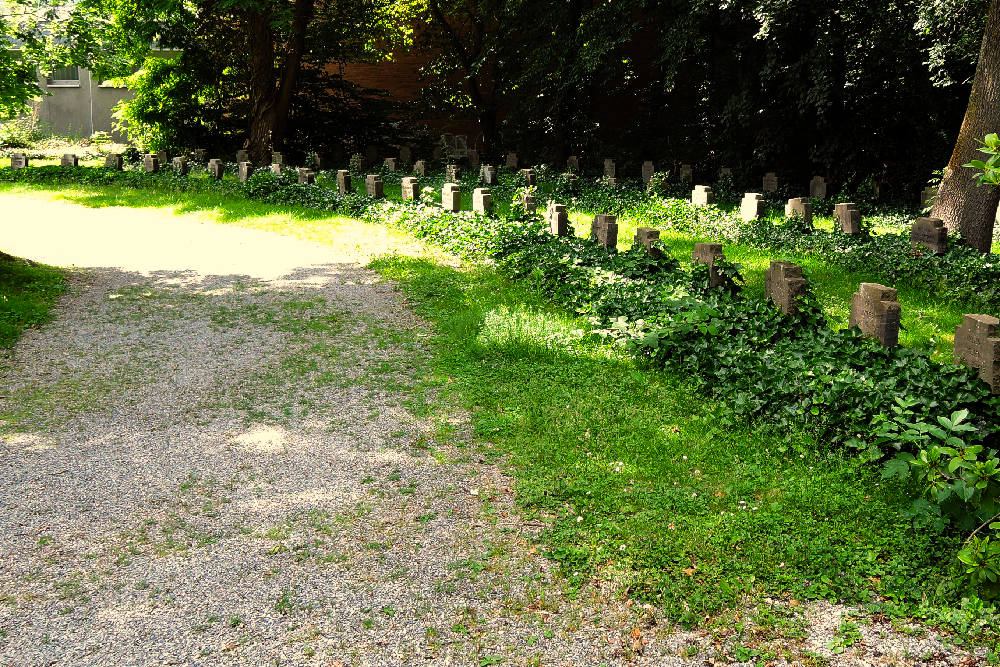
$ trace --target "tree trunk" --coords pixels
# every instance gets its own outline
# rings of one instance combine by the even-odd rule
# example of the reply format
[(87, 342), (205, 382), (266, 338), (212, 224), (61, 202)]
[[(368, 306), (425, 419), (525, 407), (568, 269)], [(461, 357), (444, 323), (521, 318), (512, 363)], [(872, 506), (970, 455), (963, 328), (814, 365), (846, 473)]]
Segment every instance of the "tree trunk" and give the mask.
[(271, 137), (276, 89), (274, 38), (270, 23), (269, 17), (259, 11), (249, 11), (248, 16), (248, 25), (249, 31), (248, 48), (250, 52), (249, 84), (248, 135), (245, 146), (250, 155), (250, 160), (257, 165), (271, 164)]
[(279, 151), (283, 150), (288, 127), (291, 104), (295, 93), (305, 51), (306, 36), (309, 24), (313, 17), (315, 0), (295, 0), (295, 11), (289, 43), (288, 51), (286, 55), (280, 83), (272, 113), (271, 142), (273, 147)]
[(932, 209), (932, 216), (942, 219), (953, 234), (956, 229), (965, 239), (967, 244), (985, 253), (991, 248), (995, 218), (1000, 197), (1000, 189), (993, 187), (980, 187), (976, 181), (977, 170), (961, 166), (980, 157), (977, 140), (1000, 129), (1000, 0), (991, 0), (988, 17), (967, 111), (947, 170)]

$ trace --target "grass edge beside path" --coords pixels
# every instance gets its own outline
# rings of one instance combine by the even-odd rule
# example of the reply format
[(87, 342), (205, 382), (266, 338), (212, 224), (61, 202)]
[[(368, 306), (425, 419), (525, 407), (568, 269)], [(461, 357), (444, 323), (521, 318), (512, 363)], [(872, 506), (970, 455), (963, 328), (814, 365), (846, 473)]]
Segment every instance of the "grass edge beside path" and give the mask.
[(51, 311), (66, 288), (66, 274), (63, 270), (12, 256), (0, 251), (0, 350), (14, 346), (26, 328), (37, 326), (47, 321), (51, 315)]

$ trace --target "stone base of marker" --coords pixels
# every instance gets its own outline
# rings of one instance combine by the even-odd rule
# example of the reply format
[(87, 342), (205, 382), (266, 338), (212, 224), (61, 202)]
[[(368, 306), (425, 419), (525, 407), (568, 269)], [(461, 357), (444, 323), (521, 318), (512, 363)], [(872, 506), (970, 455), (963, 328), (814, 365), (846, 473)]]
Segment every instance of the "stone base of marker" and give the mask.
[(342, 196), (352, 192), (352, 184), (351, 175), (348, 170), (338, 170), (337, 175), (337, 179), (338, 193)]
[(778, 188), (778, 179), (776, 173), (772, 172), (767, 172), (763, 178), (762, 183), (762, 189), (765, 193), (776, 192)]
[(402, 195), (402, 199), (412, 201), (418, 200), (420, 196), (420, 192), (419, 179), (415, 177), (405, 177), (401, 179)]
[(297, 168), (297, 182), (300, 184), (315, 184), (315, 173), (313, 170), (306, 168)]
[(547, 207), (545, 217), (550, 233), (556, 236), (570, 236), (567, 206), (550, 201)]
[(519, 159), (517, 153), (509, 153), (506, 157), (505, 167), (509, 169), (517, 169), (519, 164)]
[(489, 165), (483, 165), (480, 170), (480, 179), (482, 183), (488, 186), (495, 186), (498, 182), (497, 171), (496, 167)]
[(608, 159), (604, 159), (604, 169), (603, 173), (606, 178), (611, 179), (616, 177), (616, 164), (614, 160)]
[(691, 165), (687, 164), (682, 164), (679, 171), (679, 178), (680, 182), (685, 183), (693, 183), (693, 169)]
[(655, 171), (654, 163), (650, 161), (644, 161), (642, 165), (641, 171), (641, 175), (643, 183), (649, 183)]
[(375, 174), (371, 174), (366, 177), (365, 187), (366, 185), (366, 194), (371, 197), (376, 199), (380, 199), (384, 197), (384, 184), (380, 175)]
[(247, 182), (253, 174), (255, 169), (254, 165), (247, 161), (238, 163), (238, 174), (240, 182)]
[(954, 359), (956, 364), (964, 364), (979, 371), (979, 377), (990, 386), (993, 394), (1000, 394), (1000, 319), (988, 315), (976, 314), (965, 314), (961, 325), (956, 329), (954, 341)]
[(284, 170), (284, 165), (277, 163), (273, 163), (270, 168), (272, 174), (277, 176), (281, 176)]
[(175, 157), (172, 161), (172, 170), (178, 175), (188, 175), (189, 171), (189, 163), (186, 157)]
[(840, 229), (844, 234), (856, 235), (861, 233), (861, 212), (854, 203), (845, 202), (835, 205), (834, 214), (839, 224)]
[(413, 173), (417, 174), (421, 176), (426, 176), (426, 172), (427, 168), (425, 160), (419, 160), (414, 163), (413, 169)]
[(717, 270), (715, 266), (716, 261), (726, 259), (721, 244), (700, 242), (695, 244), (692, 254), (692, 258), (696, 263), (709, 265), (710, 274), (709, 287), (714, 288), (723, 284), (724, 280), (722, 276)]
[(936, 255), (943, 255), (947, 250), (948, 233), (942, 219), (937, 218), (919, 218), (913, 224), (911, 231), (911, 248), (916, 249), (921, 247)]
[(762, 195), (758, 193), (746, 193), (741, 203), (740, 212), (741, 221), (747, 222), (762, 218), (766, 213), (766, 203)]
[(492, 196), (489, 188), (478, 188), (474, 190), (472, 203), (473, 211), (484, 214), (488, 214), (492, 212), (493, 206)]
[(462, 176), (461, 168), (457, 165), (452, 164), (446, 166), (445, 175), (446, 180), (450, 182), (460, 181)]
[(807, 285), (800, 266), (786, 261), (772, 261), (765, 275), (765, 291), (766, 295), (782, 313), (787, 315), (797, 313), (799, 308), (799, 299), (807, 293)]
[(105, 168), (107, 169), (120, 171), (124, 169), (124, 158), (122, 154), (108, 154), (105, 158)]
[(697, 185), (692, 193), (692, 204), (699, 206), (704, 206), (714, 203), (714, 194), (711, 187), (703, 185)]
[(807, 198), (795, 198), (788, 200), (785, 209), (785, 218), (798, 216), (806, 227), (812, 227), (813, 221), (813, 212), (812, 205)]
[(455, 183), (445, 183), (442, 189), (442, 206), (446, 211), (453, 212), (457, 212), (461, 211), (461, 186)]
[(824, 177), (816, 176), (810, 181), (810, 198), (826, 199), (827, 195), (827, 184)]
[(527, 214), (534, 214), (537, 210), (537, 198), (533, 195), (526, 191), (522, 193), (521, 200), (521, 204)]
[(160, 166), (160, 162), (158, 156), (154, 154), (149, 154), (144, 156), (143, 161), (143, 171), (147, 173), (158, 173)]
[(383, 163), (385, 167), (388, 172), (395, 172), (398, 166), (396, 158), (385, 158)]
[(212, 159), (208, 161), (207, 170), (210, 176), (218, 180), (222, 180), (224, 173), (224, 165), (221, 159)]
[(608, 249), (616, 249), (618, 241), (618, 228), (617, 219), (615, 215), (597, 214), (592, 222), (591, 235), (591, 239), (600, 245)]
[(876, 339), (885, 346), (892, 347), (898, 345), (898, 336), (901, 317), (901, 307), (897, 299), (897, 290), (876, 283), (862, 283), (858, 292), (853, 295), (849, 320), (849, 328), (859, 328), (864, 336)]
[(79, 166), (78, 156), (71, 154), (64, 154), (61, 159), (61, 163), (60, 163), (62, 167), (75, 167)]
[(537, 178), (535, 170), (530, 168), (528, 169), (522, 169), (520, 173), (523, 185), (526, 186), (537, 186)]
[(22, 153), (16, 153), (11, 155), (11, 161), (10, 165), (12, 170), (18, 170), (27, 168), (29, 165), (29, 160), (26, 154)]
[(656, 229), (645, 227), (638, 227), (634, 239), (634, 245), (644, 247), (649, 254), (657, 257), (662, 254), (661, 250), (652, 244), (660, 239), (660, 231)]

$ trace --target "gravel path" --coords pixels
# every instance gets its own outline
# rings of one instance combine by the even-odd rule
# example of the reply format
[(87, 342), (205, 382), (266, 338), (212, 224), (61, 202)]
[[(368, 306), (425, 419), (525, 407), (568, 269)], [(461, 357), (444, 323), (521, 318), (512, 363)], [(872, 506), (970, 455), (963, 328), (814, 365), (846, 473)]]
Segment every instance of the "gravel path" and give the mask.
[[(570, 600), (531, 542), (532, 526), (522, 524), (512, 508), (511, 482), (497, 466), (483, 462), (466, 434), (462, 414), (451, 415), (453, 429), (437, 430), (421, 380), (427, 373), (426, 326), (411, 313), (400, 293), (357, 262), (387, 250), (414, 251), (414, 243), (347, 222), (344, 231), (372, 242), (332, 248), (156, 210), (94, 209), (22, 195), (4, 194), (4, 251), (74, 269), (71, 290), (50, 325), (29, 332), (0, 365), (0, 476), (0, 665), (169, 664), (476, 665), (727, 664), (710, 658), (728, 641), (718, 634), (671, 632), (652, 609), (633, 606), (610, 591), (596, 588)], [(863, 626), (863, 637), (838, 656), (827, 648), (849, 610), (821, 605), (797, 615), (797, 631), (774, 635), (777, 656), (809, 656), (836, 664), (957, 664), (968, 659), (930, 638)]]

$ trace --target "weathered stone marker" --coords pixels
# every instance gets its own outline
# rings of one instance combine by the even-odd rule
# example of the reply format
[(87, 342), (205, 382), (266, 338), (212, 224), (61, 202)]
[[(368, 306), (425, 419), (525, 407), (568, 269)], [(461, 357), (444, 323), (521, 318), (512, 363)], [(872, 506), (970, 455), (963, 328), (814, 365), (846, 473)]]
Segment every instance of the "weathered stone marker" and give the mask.
[(249, 154), (247, 150), (239, 150), (236, 154), (236, 160), (237, 164), (244, 162), (249, 162)]
[(397, 158), (384, 158), (384, 164), (387, 170), (391, 173), (397, 170)]
[(719, 180), (726, 178), (732, 181), (733, 176), (733, 172), (731, 168), (727, 167), (723, 167), (719, 169), (718, 176)]
[(979, 377), (990, 386), (994, 394), (1000, 393), (1000, 319), (988, 315), (976, 314), (965, 314), (961, 325), (956, 328), (954, 343), (954, 359), (956, 364), (964, 364), (979, 371)]
[(614, 160), (610, 159), (604, 159), (604, 176), (610, 179), (616, 177), (616, 164)]
[(75, 167), (79, 166), (78, 157), (73, 154), (64, 154), (61, 159), (61, 167)]
[(279, 163), (275, 163), (271, 165), (270, 169), (273, 174), (280, 177), (284, 170), (284, 165)]
[(413, 173), (419, 174), (421, 176), (426, 176), (426, 160), (419, 160), (414, 163)]
[(384, 184), (380, 175), (376, 174), (369, 174), (366, 178), (366, 191), (367, 195), (376, 199), (384, 198)]
[(190, 167), (187, 158), (183, 157), (175, 157), (172, 161), (172, 167), (174, 172), (179, 175), (188, 175)]
[(693, 180), (693, 167), (689, 164), (681, 164), (679, 172), (679, 178), (680, 182), (685, 183), (691, 183)]
[(546, 211), (545, 219), (548, 224), (550, 233), (557, 236), (569, 236), (569, 219), (566, 205), (557, 203), (553, 201), (549, 201)]
[(461, 188), (459, 184), (453, 183), (445, 183), (442, 190), (442, 207), (446, 210), (452, 212), (457, 212), (461, 211)]
[(928, 186), (922, 190), (920, 200), (922, 209), (923, 208), (931, 207), (933, 204), (938, 192), (938, 187)]
[(359, 153), (355, 153), (350, 156), (349, 162), (349, 168), (352, 173), (361, 173), (364, 161), (363, 156)]
[(337, 177), (338, 193), (342, 196), (352, 192), (352, 180), (350, 171), (346, 170), (338, 170)]
[(660, 249), (654, 248), (653, 243), (659, 240), (660, 236), (660, 231), (656, 229), (645, 227), (638, 227), (636, 233), (634, 240), (634, 245), (638, 246), (642, 246), (646, 248), (647, 253), (658, 256), (660, 253)]
[(221, 159), (216, 158), (208, 160), (207, 170), (210, 176), (218, 180), (222, 180), (224, 173), (224, 165)]
[(575, 174), (571, 172), (563, 173), (562, 176), (568, 186), (571, 193), (575, 194), (579, 192), (579, 180)]
[(845, 202), (836, 204), (834, 211), (835, 215), (838, 221), (841, 231), (845, 234), (856, 235), (861, 233), (861, 212), (854, 203)]
[(763, 178), (762, 183), (762, 188), (764, 192), (776, 192), (778, 188), (778, 179), (776, 173), (772, 172), (767, 172)]
[(253, 174), (255, 169), (254, 165), (249, 161), (239, 162), (238, 169), (239, 178), (240, 182), (247, 182)]
[(522, 169), (520, 172), (523, 182), (525, 186), (537, 186), (537, 179), (535, 169), (528, 169)]
[(592, 222), (591, 235), (591, 239), (607, 249), (617, 249), (618, 229), (617, 219), (615, 215), (597, 214)]
[(741, 221), (747, 222), (755, 220), (764, 216), (766, 212), (766, 203), (762, 195), (758, 193), (746, 193), (741, 203), (740, 212)]
[(722, 244), (697, 242), (692, 253), (692, 258), (696, 263), (709, 265), (710, 275), (709, 287), (713, 288), (723, 284), (723, 278), (716, 268), (715, 264), (717, 260), (725, 260)]
[(813, 214), (812, 205), (807, 198), (794, 198), (788, 200), (785, 209), (785, 218), (796, 216), (802, 219), (803, 223), (807, 226), (811, 227), (813, 223)]
[(285, 158), (283, 154), (279, 152), (272, 152), (271, 157), (271, 164), (277, 164), (282, 166), (286, 166)]
[(405, 145), (400, 148), (400, 154), (399, 161), (404, 165), (408, 165), (412, 163), (412, 153), (410, 147)]
[(105, 159), (105, 168), (113, 170), (124, 170), (124, 159), (122, 154), (108, 154)]
[(155, 154), (146, 154), (143, 159), (143, 170), (147, 173), (157, 173), (159, 170), (160, 164), (158, 156)]
[(711, 187), (703, 185), (697, 185), (692, 192), (692, 204), (699, 206), (703, 206), (711, 204), (714, 202), (714, 194)]
[(165, 168), (170, 162), (170, 157), (166, 150), (161, 150), (156, 153), (160, 166)]
[(862, 283), (858, 292), (853, 295), (849, 321), (849, 328), (858, 327), (866, 337), (874, 338), (887, 347), (895, 347), (898, 343), (898, 335), (901, 316), (901, 308), (897, 298), (897, 290), (874, 283)]
[(461, 180), (461, 168), (457, 165), (452, 164), (446, 166), (445, 177), (447, 181), (457, 181)]
[(419, 179), (415, 177), (405, 177), (401, 179), (402, 193), (402, 198), (405, 200), (418, 200), (420, 195)]
[(315, 172), (307, 168), (301, 167), (297, 169), (297, 182), (300, 184), (315, 184)]
[(537, 211), (537, 197), (524, 190), (521, 196), (521, 204), (526, 213), (533, 214)]
[(497, 171), (496, 167), (489, 165), (482, 165), (480, 172), (480, 176), (481, 182), (488, 186), (495, 186), (498, 182)]
[(23, 153), (16, 153), (11, 155), (11, 169), (13, 170), (26, 169), (29, 165), (29, 161), (27, 155)]
[(655, 171), (654, 163), (651, 161), (644, 161), (642, 165), (641, 172), (642, 181), (645, 183), (649, 183)]
[(915, 249), (921, 247), (936, 255), (943, 255), (947, 250), (948, 232), (942, 220), (938, 218), (918, 218), (913, 224), (911, 231), (911, 247)]
[(205, 162), (206, 157), (207, 153), (205, 149), (199, 149), (193, 149), (190, 154), (191, 159), (199, 163)]
[(318, 171), (321, 171), (327, 168), (326, 162), (317, 152), (313, 152), (308, 155), (307, 163), (311, 163), (314, 168)]
[(519, 162), (518, 156), (516, 152), (512, 152), (507, 154), (506, 159), (506, 167), (509, 169), (517, 169)]
[(825, 199), (827, 196), (827, 184), (824, 177), (818, 176), (814, 176), (810, 183), (810, 197), (814, 198)]
[(787, 315), (797, 313), (799, 307), (798, 299), (807, 293), (806, 281), (803, 276), (801, 267), (791, 262), (783, 261), (772, 261), (765, 275), (765, 292), (767, 296), (782, 313)]
[(567, 170), (571, 170), (577, 172), (580, 170), (578, 157), (574, 155), (567, 158)]
[(492, 196), (489, 188), (476, 188), (473, 193), (473, 211), (484, 214), (488, 214), (492, 212), (493, 206)]
[(612, 177), (610, 178), (606, 178), (607, 184), (610, 187), (614, 188), (618, 187), (620, 181), (616, 178)]

